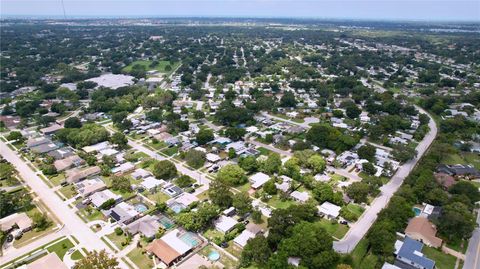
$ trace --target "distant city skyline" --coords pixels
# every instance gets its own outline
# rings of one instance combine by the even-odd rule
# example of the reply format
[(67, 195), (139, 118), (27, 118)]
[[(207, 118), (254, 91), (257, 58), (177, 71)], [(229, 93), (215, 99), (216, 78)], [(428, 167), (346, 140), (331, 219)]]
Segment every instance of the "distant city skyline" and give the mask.
[[(102, 0), (98, 1), (90, 0), (63, 0), (67, 19), (86, 17), (92, 18), (99, 17), (107, 18), (124, 17), (240, 17), (267, 18), (302, 18), (335, 19), (382, 20), (444, 21), (480, 21), (480, 1), (475, 0), (455, 1), (439, 0), (435, 1), (429, 0), (336, 0), (300, 0), (296, 1), (290, 0), (197, 0), (142, 0), (138, 1), (126, 0)], [(0, 14), (3, 18), (14, 17), (37, 17), (64, 18), (62, 0), (0, 0)]]

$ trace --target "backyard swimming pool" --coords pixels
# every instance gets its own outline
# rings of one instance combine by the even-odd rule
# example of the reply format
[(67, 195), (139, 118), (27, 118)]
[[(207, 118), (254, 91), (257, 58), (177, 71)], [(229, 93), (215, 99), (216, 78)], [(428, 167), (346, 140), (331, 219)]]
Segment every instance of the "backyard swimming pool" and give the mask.
[(197, 246), (201, 243), (201, 240), (194, 234), (190, 232), (187, 232), (182, 235), (178, 237), (184, 242), (189, 245), (193, 248)]
[(135, 210), (140, 213), (142, 213), (148, 210), (148, 208), (145, 204), (141, 203), (138, 203), (134, 205)]
[(417, 207), (413, 207), (413, 211), (415, 212), (415, 216), (419, 216), (421, 213), (422, 211), (423, 210)]
[(216, 261), (220, 259), (220, 255), (217, 251), (213, 250), (208, 254), (208, 259), (211, 261)]

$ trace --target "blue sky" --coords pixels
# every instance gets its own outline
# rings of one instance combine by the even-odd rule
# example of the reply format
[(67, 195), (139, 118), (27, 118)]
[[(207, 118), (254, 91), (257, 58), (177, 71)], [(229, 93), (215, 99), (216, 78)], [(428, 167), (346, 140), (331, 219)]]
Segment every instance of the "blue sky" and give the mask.
[[(457, 20), (464, 21), (480, 21), (480, 0), (338, 0), (136, 0), (63, 0), (68, 18), (83, 16), (96, 17), (182, 17), (186, 16), (215, 17), (297, 17), (320, 18), (395, 20), (424, 20), (447, 21)], [(63, 17), (62, 0), (0, 0), (0, 13), (2, 17), (9, 15)]]

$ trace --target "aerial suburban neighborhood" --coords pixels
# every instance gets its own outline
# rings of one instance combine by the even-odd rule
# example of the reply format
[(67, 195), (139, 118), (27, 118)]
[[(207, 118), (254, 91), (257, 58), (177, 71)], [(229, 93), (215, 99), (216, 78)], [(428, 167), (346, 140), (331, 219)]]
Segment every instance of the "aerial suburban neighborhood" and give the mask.
[(295, 19), (174, 18), (168, 19), (6, 19), (1, 19), (0, 84), (0, 269), (86, 268), (252, 268), (399, 269), (480, 269), (480, 90), (480, 27), (478, 23), (442, 24)]

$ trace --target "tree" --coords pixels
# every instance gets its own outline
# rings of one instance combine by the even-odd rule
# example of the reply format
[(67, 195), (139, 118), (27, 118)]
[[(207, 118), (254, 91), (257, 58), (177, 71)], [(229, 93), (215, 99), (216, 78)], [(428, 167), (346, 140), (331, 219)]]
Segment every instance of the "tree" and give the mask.
[(348, 186), (346, 191), (347, 195), (357, 203), (366, 203), (367, 201), (368, 196), (370, 192), (370, 188), (369, 185), (363, 182), (354, 182), (349, 187)]
[(291, 91), (286, 91), (282, 97), (281, 96), (280, 102), (280, 106), (283, 107), (296, 107), (297, 103), (297, 102), (294, 95)]
[(235, 207), (239, 215), (243, 215), (251, 211), (252, 209), (252, 200), (247, 193), (239, 192), (233, 196), (233, 207)]
[(188, 165), (192, 167), (197, 169), (203, 166), (206, 160), (206, 155), (204, 152), (193, 149), (190, 149), (185, 155), (185, 159)]
[(153, 168), (153, 172), (154, 176), (160, 179), (168, 180), (172, 179), (177, 176), (177, 171), (176, 167), (171, 161), (167, 160), (162, 160), (157, 162), (156, 162)]
[(107, 210), (114, 206), (116, 203), (116, 201), (112, 198), (109, 199), (105, 201), (105, 202), (101, 204), (99, 208), (103, 210)]
[(22, 140), (23, 138), (22, 134), (20, 132), (16, 131), (13, 131), (9, 133), (7, 137), (6, 135), (6, 139), (9, 141)]
[(258, 164), (257, 160), (255, 156), (250, 155), (246, 157), (241, 157), (239, 160), (239, 166), (247, 172), (250, 173), (256, 172), (258, 168)]
[(371, 162), (375, 162), (375, 160), (376, 148), (370, 144), (365, 144), (358, 149), (357, 153), (360, 159), (365, 159)]
[(262, 214), (260, 210), (256, 209), (255, 208), (252, 212), (251, 217), (252, 219), (255, 224), (259, 224), (263, 223)]
[(346, 108), (346, 114), (349, 118), (353, 119), (358, 117), (361, 113), (362, 111), (358, 106), (353, 103), (352, 102), (350, 106), (349, 104)]
[(225, 166), (220, 169), (217, 175), (217, 180), (227, 185), (232, 186), (236, 186), (241, 185), (247, 182), (247, 177), (244, 170), (237, 165), (233, 164), (230, 164)]
[(199, 110), (195, 110), (193, 113), (193, 115), (194, 119), (198, 119), (197, 120), (205, 118), (205, 114), (204, 112)]
[(111, 136), (110, 141), (111, 142), (114, 144), (116, 144), (119, 148), (123, 149), (127, 147), (128, 141), (128, 140), (124, 134), (119, 132), (116, 132)]
[(37, 231), (42, 231), (48, 228), (49, 225), (50, 227), (50, 223), (47, 218), (43, 213), (37, 212), (33, 214), (32, 219), (33, 225)]
[(227, 208), (231, 206), (233, 201), (232, 197), (232, 193), (230, 191), (228, 186), (221, 182), (217, 180), (213, 180), (210, 184), (208, 191), (208, 195), (213, 204), (217, 205), (221, 208)]
[(84, 269), (119, 269), (118, 265), (118, 261), (114, 257), (110, 257), (105, 250), (100, 250), (102, 251), (98, 252), (96, 250), (92, 252), (88, 252), (87, 255), (80, 260), (75, 264), (75, 268)]
[(373, 164), (369, 162), (367, 162), (362, 164), (362, 170), (369, 175), (374, 175), (377, 171), (377, 170)]
[(367, 234), (368, 241), (371, 246), (373, 253), (382, 256), (387, 256), (392, 254), (394, 250), (394, 245), (396, 238), (394, 226), (392, 225), (392, 221), (386, 220), (378, 221), (371, 227)]
[(271, 180), (267, 181), (262, 187), (265, 192), (270, 195), (275, 195), (277, 192), (278, 191), (276, 187), (275, 182), (272, 178)]
[(204, 229), (208, 227), (211, 223), (214, 218), (218, 216), (218, 210), (219, 208), (215, 205), (208, 203), (203, 203), (198, 207), (197, 211), (193, 211), (181, 213), (177, 215), (175, 219), (178, 224), (182, 226), (186, 229), (190, 231), (199, 231)]
[(113, 178), (112, 176), (111, 186), (113, 190), (119, 191), (124, 193), (132, 191), (131, 190), (131, 184), (130, 179), (124, 176), (114, 176)]
[(8, 179), (12, 177), (13, 173), (15, 170), (13, 166), (9, 163), (5, 162), (1, 162), (3, 163), (0, 163), (0, 180), (3, 180)]
[(317, 222), (313, 223), (307, 222), (301, 222), (293, 227), (291, 236), (283, 240), (280, 244), (277, 253), (285, 253), (287, 257), (299, 257), (301, 260), (300, 265), (305, 268), (330, 268), (335, 265), (338, 259), (338, 255), (333, 250), (333, 239), (326, 231), (321, 223)]
[(480, 193), (478, 189), (475, 185), (470, 182), (466, 181), (460, 181), (454, 185), (449, 189), (449, 193), (453, 194), (462, 195), (466, 195), (472, 203), (474, 203), (480, 200)]
[(462, 239), (466, 239), (470, 237), (476, 225), (475, 218), (471, 212), (466, 205), (460, 202), (452, 202), (454, 203), (444, 206), (442, 214), (439, 219), (438, 224), (438, 228), (440, 233), (449, 239), (453, 241), (458, 241)]
[(214, 139), (214, 135), (212, 130), (206, 129), (201, 129), (196, 135), (196, 140), (199, 145), (203, 145), (213, 140)]
[(271, 249), (269, 247), (267, 239), (262, 235), (260, 235), (248, 240), (247, 243), (243, 249), (241, 256), (240, 262), (241, 266), (245, 268), (250, 266), (250, 265), (254, 264), (259, 267), (263, 267), (267, 262), (272, 253)]
[(81, 128), (82, 126), (82, 124), (79, 118), (77, 117), (69, 117), (64, 123), (64, 128)]
[(229, 138), (234, 141), (238, 141), (239, 140), (246, 134), (246, 130), (242, 128), (230, 127), (228, 127), (225, 131), (225, 135)]
[(403, 145), (398, 145), (393, 148), (392, 154), (394, 158), (403, 163), (414, 158), (417, 154), (417, 151), (413, 148)]
[(175, 182), (176, 185), (181, 188), (185, 188), (190, 186), (195, 182), (192, 178), (187, 175), (182, 175), (176, 179)]
[(333, 198), (334, 194), (332, 186), (329, 185), (329, 184), (322, 182), (318, 183), (317, 183), (312, 191), (315, 198), (319, 203), (322, 203), (326, 201), (332, 201), (333, 203)]
[(309, 158), (308, 159), (307, 164), (308, 162), (308, 166), (315, 174), (321, 173), (325, 170), (326, 166), (326, 162), (322, 156), (315, 154), (317, 155), (313, 155)]
[(266, 173), (271, 175), (279, 172), (282, 164), (280, 155), (277, 153), (270, 153), (267, 159), (262, 163), (261, 164), (261, 168), (260, 170)]

